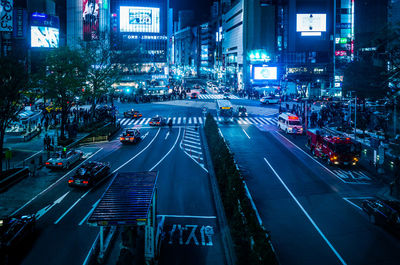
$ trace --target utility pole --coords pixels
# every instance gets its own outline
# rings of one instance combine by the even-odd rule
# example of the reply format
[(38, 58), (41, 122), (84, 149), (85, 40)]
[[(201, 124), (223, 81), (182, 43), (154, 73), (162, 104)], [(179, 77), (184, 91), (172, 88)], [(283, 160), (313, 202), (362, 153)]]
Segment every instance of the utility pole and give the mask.
[(352, 109), (351, 111), (352, 96), (352, 91), (349, 91), (350, 93), (349, 108), (349, 126), (351, 126), (351, 119), (352, 119), (351, 115)]

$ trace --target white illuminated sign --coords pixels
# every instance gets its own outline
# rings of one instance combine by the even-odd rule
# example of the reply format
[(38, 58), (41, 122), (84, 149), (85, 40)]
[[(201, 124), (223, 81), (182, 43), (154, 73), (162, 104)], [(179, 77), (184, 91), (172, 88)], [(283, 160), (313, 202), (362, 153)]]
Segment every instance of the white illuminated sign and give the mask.
[(160, 9), (158, 8), (143, 7), (127, 6), (120, 6), (120, 32), (137, 32), (156, 33), (160, 33)]
[(262, 67), (254, 67), (253, 72), (254, 70), (254, 80), (276, 80), (277, 78), (277, 67), (270, 67), (264, 66)]
[(297, 20), (296, 31), (302, 33), (302, 36), (320, 36), (322, 32), (326, 32), (326, 14), (297, 14)]
[(31, 26), (31, 47), (55, 48), (58, 48), (59, 44), (59, 29), (57, 28), (48, 27), (36, 26)]

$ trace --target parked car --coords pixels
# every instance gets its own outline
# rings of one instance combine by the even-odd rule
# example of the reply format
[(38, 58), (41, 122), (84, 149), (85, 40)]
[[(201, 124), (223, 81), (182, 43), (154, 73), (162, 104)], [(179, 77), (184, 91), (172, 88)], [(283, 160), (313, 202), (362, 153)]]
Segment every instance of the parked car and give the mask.
[(137, 143), (141, 138), (141, 134), (139, 130), (137, 129), (127, 129), (121, 136), (120, 138), (120, 142), (124, 144), (129, 143)]
[(3, 264), (2, 262), (6, 256), (15, 251), (16, 253), (20, 254), (20, 249), (21, 245), (27, 242), (29, 238), (33, 236), (35, 230), (36, 218), (34, 214), (30, 215), (26, 215), (18, 217), (12, 217), (0, 218), (0, 263)]
[(380, 225), (386, 228), (400, 236), (400, 202), (387, 200), (371, 199), (367, 199), (362, 202), (362, 209), (366, 212), (369, 217), (371, 223), (375, 224)]
[(165, 126), (166, 124), (166, 119), (160, 116), (156, 116), (152, 118), (149, 123), (150, 126)]
[(72, 149), (70, 150), (66, 150), (53, 152), (50, 156), (50, 159), (45, 162), (45, 166), (48, 168), (53, 169), (69, 169), (71, 165), (72, 165), (78, 161), (83, 158), (83, 152), (79, 150), (76, 150)]
[(130, 110), (129, 110), (123, 113), (124, 117), (127, 118), (135, 118), (137, 119), (142, 117), (142, 115), (139, 111), (132, 109)]
[(267, 97), (262, 97), (260, 100), (261, 104), (275, 104), (279, 103), (279, 100), (281, 100), (277, 97), (265, 96)]
[(101, 162), (92, 161), (87, 163), (86, 163), (79, 168), (75, 171), (74, 175), (70, 176), (68, 180), (68, 185), (71, 186), (85, 187), (89, 187), (93, 186), (101, 180), (106, 177), (110, 174), (110, 164)]

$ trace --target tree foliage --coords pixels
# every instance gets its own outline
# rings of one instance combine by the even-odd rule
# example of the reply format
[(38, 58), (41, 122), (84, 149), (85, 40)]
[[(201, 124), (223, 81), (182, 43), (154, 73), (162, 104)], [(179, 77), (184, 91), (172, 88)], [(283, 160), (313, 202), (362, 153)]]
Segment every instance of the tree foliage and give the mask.
[(81, 51), (77, 50), (72, 50), (66, 46), (49, 52), (46, 58), (45, 63), (42, 67), (41, 72), (41, 85), (44, 90), (47, 91), (47, 97), (54, 100), (56, 106), (61, 107), (61, 133), (60, 137), (63, 141), (65, 138), (65, 127), (69, 111), (76, 96), (78, 95), (85, 83), (85, 79), (87, 67), (86, 61)]
[(92, 103), (92, 119), (95, 112), (96, 105), (100, 98), (110, 92), (112, 88), (111, 85), (119, 80), (120, 76), (120, 70), (115, 62), (119, 59), (120, 55), (110, 49), (108, 44), (105, 40), (100, 40), (81, 44), (84, 48), (85, 58), (87, 67), (87, 73), (84, 92), (83, 94), (84, 98), (89, 99)]
[[(27, 91), (28, 83), (28, 76), (24, 65), (13, 59), (9, 57), (0, 57), (0, 129), (0, 149), (3, 149), (4, 138), (6, 129), (12, 121), (18, 121), (18, 115), (23, 109), (22, 103), (23, 99), (23, 94)], [(0, 173), (2, 170), (2, 156), (0, 156)]]

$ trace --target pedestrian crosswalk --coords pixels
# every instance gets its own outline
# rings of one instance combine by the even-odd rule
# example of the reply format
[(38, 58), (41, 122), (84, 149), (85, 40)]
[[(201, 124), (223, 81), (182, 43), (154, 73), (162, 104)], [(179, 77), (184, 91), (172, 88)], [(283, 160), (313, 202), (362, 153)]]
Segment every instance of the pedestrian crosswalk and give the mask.
[[(200, 99), (224, 99), (224, 95), (220, 94), (201, 94), (197, 97)], [(229, 98), (232, 99), (238, 99), (240, 98), (234, 95), (230, 95)]]
[[(277, 117), (253, 116), (254, 117), (238, 118), (234, 118), (233, 124), (246, 125), (277, 125)], [(166, 118), (167, 124), (171, 118), (173, 125), (202, 125), (205, 121), (204, 117), (170, 117)], [(117, 120), (122, 126), (140, 126), (138, 125), (144, 126), (148, 125), (151, 119), (152, 118), (144, 118), (136, 119), (126, 118), (122, 118)]]

